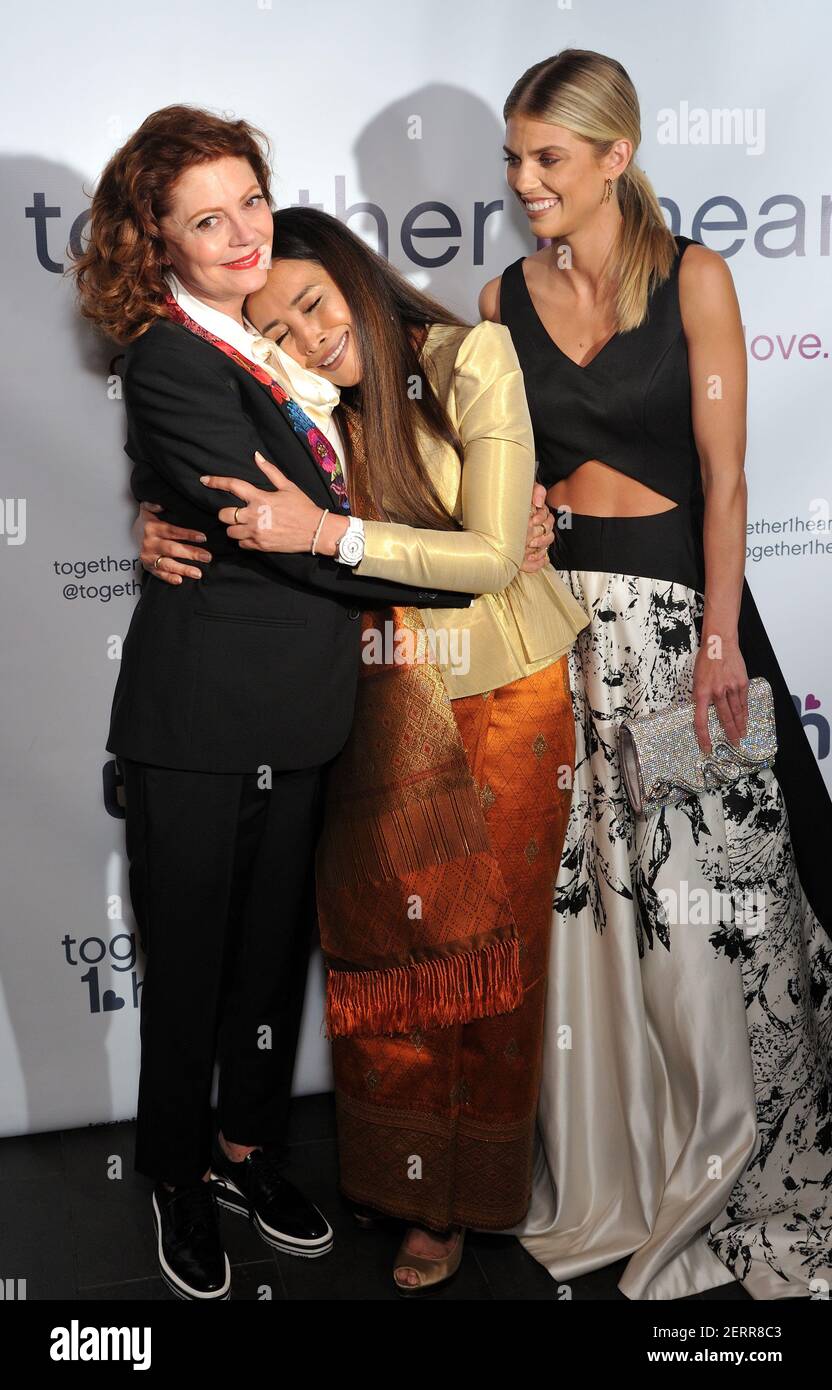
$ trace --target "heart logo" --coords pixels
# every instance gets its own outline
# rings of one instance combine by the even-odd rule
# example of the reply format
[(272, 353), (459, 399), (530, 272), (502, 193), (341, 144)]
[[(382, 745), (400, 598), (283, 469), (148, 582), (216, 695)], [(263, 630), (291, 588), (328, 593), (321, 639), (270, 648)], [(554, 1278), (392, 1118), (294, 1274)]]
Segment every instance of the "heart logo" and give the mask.
[(106, 989), (103, 995), (102, 1004), (103, 1011), (113, 1011), (123, 1008), (125, 1002), (123, 998), (119, 996), (111, 989)]
[(820, 707), (821, 702), (814, 694), (810, 693), (806, 695), (805, 704), (805, 709), (808, 710), (816, 709)]

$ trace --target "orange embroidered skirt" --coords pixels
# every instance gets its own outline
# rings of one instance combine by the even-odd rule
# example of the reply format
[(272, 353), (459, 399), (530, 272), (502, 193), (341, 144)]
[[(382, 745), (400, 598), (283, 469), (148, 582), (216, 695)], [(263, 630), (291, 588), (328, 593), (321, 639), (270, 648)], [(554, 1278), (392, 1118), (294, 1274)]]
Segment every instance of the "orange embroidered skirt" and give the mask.
[(540, 1083), (545, 999), (554, 888), (570, 806), (575, 737), (566, 655), (540, 671), (488, 693), (453, 700), (452, 707), (479, 794), (491, 847), (500, 865), (518, 930), (523, 1003), (510, 1013), (404, 1035), (333, 1038), (332, 1047), (335, 1080), (341, 1191), (348, 1197), (385, 1213), (438, 1230), (453, 1224), (498, 1231), (519, 1223), (530, 1201), (536, 1110)]

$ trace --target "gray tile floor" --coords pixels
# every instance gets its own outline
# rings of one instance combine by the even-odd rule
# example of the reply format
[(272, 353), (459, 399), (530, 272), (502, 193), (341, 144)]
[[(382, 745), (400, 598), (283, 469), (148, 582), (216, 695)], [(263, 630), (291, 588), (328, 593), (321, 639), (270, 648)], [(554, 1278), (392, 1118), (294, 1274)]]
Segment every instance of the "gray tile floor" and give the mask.
[[(133, 1171), (134, 1124), (125, 1122), (0, 1140), (0, 1235), (5, 1278), (26, 1279), (27, 1300), (175, 1300), (157, 1273), (155, 1236), (150, 1209), (151, 1182)], [(295, 1099), (292, 1111), (288, 1174), (320, 1205), (336, 1231), (332, 1254), (313, 1261), (273, 1253), (242, 1218), (222, 1210), (221, 1219), (232, 1271), (234, 1300), (398, 1300), (390, 1273), (403, 1228), (392, 1222), (368, 1231), (358, 1227), (338, 1189), (333, 1096), (329, 1094)], [(434, 1300), (559, 1300), (558, 1286), (513, 1237), (468, 1234), (459, 1276)], [(571, 1299), (626, 1301), (616, 1288), (625, 1261), (571, 1281)], [(698, 1296), (696, 1301), (749, 1298), (739, 1284), (730, 1284)]]

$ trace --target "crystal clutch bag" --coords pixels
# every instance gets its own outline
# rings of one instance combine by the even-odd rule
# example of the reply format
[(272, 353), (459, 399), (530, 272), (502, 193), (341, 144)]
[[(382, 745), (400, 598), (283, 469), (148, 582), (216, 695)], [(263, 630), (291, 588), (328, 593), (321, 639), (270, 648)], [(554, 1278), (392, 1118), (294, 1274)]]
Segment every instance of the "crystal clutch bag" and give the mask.
[(708, 708), (708, 728), (713, 752), (707, 756), (700, 750), (694, 727), (694, 701), (677, 702), (651, 715), (622, 721), (619, 733), (619, 757), (626, 792), (636, 815), (648, 817), (664, 806), (675, 804), (689, 796), (720, 789), (734, 782), (747, 772), (772, 765), (777, 749), (772, 690), (764, 677), (754, 677), (748, 685), (748, 716), (746, 734), (735, 744), (730, 743), (721, 725), (714, 704)]

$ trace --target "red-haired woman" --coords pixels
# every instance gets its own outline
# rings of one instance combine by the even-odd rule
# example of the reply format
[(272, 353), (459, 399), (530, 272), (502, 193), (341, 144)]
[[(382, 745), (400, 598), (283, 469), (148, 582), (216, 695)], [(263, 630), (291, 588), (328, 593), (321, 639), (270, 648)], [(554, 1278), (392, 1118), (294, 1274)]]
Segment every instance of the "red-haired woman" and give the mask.
[[(176, 105), (153, 113), (109, 161), (93, 197), (88, 246), (75, 264), (81, 310), (97, 327), (126, 345), (124, 386), (134, 493), (161, 503), (169, 517), (207, 537), (214, 559), (203, 584), (175, 586), (145, 583), (126, 636), (107, 746), (123, 768), (131, 897), (146, 957), (141, 1009), (141, 1055), (135, 1167), (154, 1179), (152, 1201), (161, 1273), (176, 1294), (195, 1301), (229, 1297), (230, 1269), (220, 1236), (211, 1171), (221, 1184), (223, 1202), (250, 1217), (268, 1244), (293, 1255), (320, 1256), (332, 1247), (332, 1231), (325, 1217), (282, 1172), (286, 1121), (314, 913), (313, 857), (320, 827), (322, 769), (342, 748), (350, 727), (360, 659), (360, 608), (382, 602), (468, 606), (470, 594), (357, 577), (347, 550), (334, 554), (348, 504), (341, 466), (327, 438), (279, 384), (256, 332), (243, 316), (243, 301), (265, 284), (272, 246), (269, 175), (263, 137), (249, 125)], [(318, 554), (250, 554), (227, 536), (217, 512), (235, 498), (204, 487), (200, 475), (225, 471), (268, 487), (254, 458), (263, 450), (314, 504)], [(216, 1049), (221, 1057), (217, 1132), (212, 1123), (210, 1098)]]

